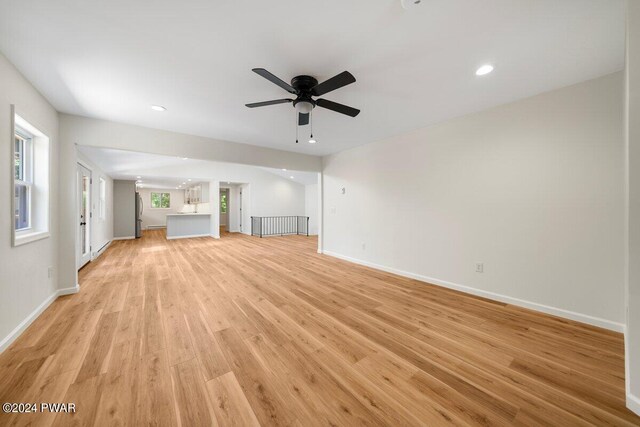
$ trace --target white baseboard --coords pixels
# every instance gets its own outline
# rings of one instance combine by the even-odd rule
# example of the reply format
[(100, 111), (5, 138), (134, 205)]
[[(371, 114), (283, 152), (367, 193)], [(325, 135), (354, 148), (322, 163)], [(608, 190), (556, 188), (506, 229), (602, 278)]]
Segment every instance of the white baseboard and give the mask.
[(0, 342), (0, 353), (4, 351), (8, 347), (24, 332), (39, 315), (43, 313), (56, 298), (63, 295), (73, 294), (79, 292), (80, 287), (77, 284), (76, 286), (57, 290), (44, 301), (4, 338)]
[(188, 238), (207, 237), (212, 237), (216, 238), (213, 235), (209, 234), (197, 234), (195, 235), (174, 236), (170, 236), (172, 237), (166, 236), (167, 240), (180, 239)]
[(361, 260), (329, 251), (324, 250), (323, 253), (330, 256), (351, 262), (416, 280), (444, 287), (477, 296), (518, 306), (564, 318), (584, 323), (618, 332), (624, 332), (624, 324), (619, 323), (608, 320), (555, 307), (545, 305), (508, 296), (478, 289), (471, 287), (425, 276), (392, 268)]
[(626, 405), (628, 409), (629, 409), (638, 415), (640, 415), (640, 398), (637, 397), (629, 393), (627, 393), (626, 400)]
[(108, 242), (103, 245), (103, 246), (93, 253), (91, 260), (92, 261), (96, 260), (97, 258), (103, 254), (110, 245), (112, 242), (112, 240), (109, 240)]
[(56, 297), (59, 296), (69, 295), (78, 293), (80, 290), (80, 285), (76, 283), (76, 286), (67, 288), (59, 289), (57, 293)]
[(111, 240), (132, 240), (136, 238), (135, 236), (127, 236), (123, 237), (115, 237)]

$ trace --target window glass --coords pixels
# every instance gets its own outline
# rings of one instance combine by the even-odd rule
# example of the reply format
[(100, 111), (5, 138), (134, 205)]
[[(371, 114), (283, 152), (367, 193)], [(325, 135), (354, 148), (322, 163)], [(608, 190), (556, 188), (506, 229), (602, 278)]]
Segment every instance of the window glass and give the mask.
[(220, 196), (220, 213), (224, 213), (223, 214), (227, 213), (227, 197), (226, 193), (221, 193)]
[(15, 135), (15, 145), (14, 158), (15, 172), (14, 176), (16, 180), (24, 180), (24, 158), (25, 142), (24, 138), (20, 137), (19, 135)]
[(151, 207), (154, 208), (170, 208), (170, 193), (160, 193), (152, 192), (151, 195)]
[(30, 224), (30, 209), (29, 190), (29, 186), (25, 184), (15, 183), (15, 231), (22, 230), (29, 228)]

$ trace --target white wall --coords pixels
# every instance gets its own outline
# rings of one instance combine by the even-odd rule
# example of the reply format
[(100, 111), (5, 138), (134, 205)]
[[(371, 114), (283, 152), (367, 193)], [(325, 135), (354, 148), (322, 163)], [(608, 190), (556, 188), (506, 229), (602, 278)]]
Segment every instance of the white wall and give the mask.
[[(515, 303), (527, 304), (563, 315), (621, 330), (624, 320), (623, 234), (624, 198), (623, 194), (622, 73), (614, 74), (516, 102), (329, 156), (324, 159), (323, 183), (324, 205), (324, 251), (392, 269), (450, 286), (466, 286), (467, 290), (493, 297), (505, 296)], [(484, 262), (484, 273), (475, 273), (475, 264)]]
[(627, 406), (640, 415), (640, 3), (636, 1), (629, 1), (628, 6), (626, 80), (626, 115), (625, 119), (627, 154), (627, 229), (628, 233), (626, 261), (627, 279), (627, 303), (628, 307), (626, 339), (627, 385)]
[(321, 157), (225, 141), (108, 121), (65, 114), (60, 114), (60, 135), (62, 140), (81, 145), (104, 147), (196, 159), (201, 159), (250, 165), (305, 171), (321, 171)]
[[(110, 242), (113, 238), (113, 180), (102, 170), (85, 156), (78, 152), (77, 157), (78, 161), (86, 167), (90, 169), (92, 173), (91, 200), (91, 207), (93, 215), (91, 222), (91, 235), (92, 259), (99, 255), (98, 251)], [(104, 219), (100, 218), (99, 212), (100, 200), (100, 178), (104, 179), (105, 183), (105, 215)]]
[(136, 188), (135, 181), (123, 180), (114, 180), (113, 184), (114, 192), (114, 199), (113, 206), (114, 212), (113, 219), (114, 217), (113, 228), (114, 238), (119, 239), (135, 238), (135, 228), (136, 224), (135, 219), (135, 196)]
[(319, 215), (318, 208), (319, 210), (318, 197), (318, 184), (311, 184), (305, 186), (305, 215), (309, 217), (309, 235), (318, 235), (318, 220)]
[[(11, 246), (11, 222), (13, 218), (9, 206), (12, 195), (12, 176), (8, 167), (2, 167), (0, 177), (0, 197), (3, 207), (0, 212), (0, 352), (33, 320), (32, 314), (36, 314), (50, 302), (60, 287), (72, 286), (76, 283), (60, 283), (58, 279), (58, 241), (59, 237), (58, 220), (58, 176), (59, 172), (58, 159), (59, 153), (58, 120), (56, 111), (8, 61), (4, 56), (0, 53), (0, 146), (0, 164), (9, 166), (12, 162), (10, 157), (12, 140), (11, 133), (11, 104), (14, 104), (23, 117), (47, 135), (50, 139), (50, 216), (49, 237), (16, 247)], [(52, 277), (47, 273), (50, 266), (52, 270)], [(72, 261), (75, 265), (75, 257), (72, 253)]]
[[(142, 217), (142, 222), (143, 230), (150, 226), (166, 226), (166, 214), (174, 214), (182, 211), (184, 206), (184, 190), (166, 189), (139, 188), (138, 191), (142, 198), (144, 206)], [(155, 192), (170, 193), (170, 208), (168, 209), (151, 208), (151, 192)]]

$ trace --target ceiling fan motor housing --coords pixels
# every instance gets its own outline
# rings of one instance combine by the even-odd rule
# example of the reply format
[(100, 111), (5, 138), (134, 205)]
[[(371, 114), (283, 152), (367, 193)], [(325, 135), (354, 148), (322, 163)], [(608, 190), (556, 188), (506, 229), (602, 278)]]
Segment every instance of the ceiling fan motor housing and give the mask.
[(421, 4), (422, 1), (420, 0), (401, 0), (401, 4), (404, 9), (408, 10), (413, 9), (417, 7)]

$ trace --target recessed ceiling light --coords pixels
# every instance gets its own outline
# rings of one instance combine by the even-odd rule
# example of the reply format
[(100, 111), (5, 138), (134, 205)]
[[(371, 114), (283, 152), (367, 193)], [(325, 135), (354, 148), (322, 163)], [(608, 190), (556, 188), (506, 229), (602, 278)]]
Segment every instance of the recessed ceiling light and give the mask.
[(183, 157), (180, 159), (185, 160), (189, 159), (187, 158), (189, 157)]
[(162, 111), (166, 111), (166, 108), (162, 106), (156, 105), (152, 105), (151, 108), (152, 110), (162, 112)]
[(182, 185), (186, 185), (186, 182), (183, 182)]
[(478, 76), (482, 76), (491, 73), (494, 69), (494, 67), (492, 65), (488, 64), (486, 64), (477, 69), (476, 74)]
[(287, 169), (286, 168), (282, 168), (282, 171), (287, 171)]
[(138, 176), (135, 178), (140, 179), (141, 179), (141, 176)]
[(290, 176), (290, 179), (294, 179), (294, 176)]
[(188, 179), (189, 182), (193, 180), (189, 179)]

